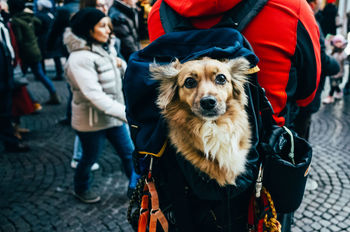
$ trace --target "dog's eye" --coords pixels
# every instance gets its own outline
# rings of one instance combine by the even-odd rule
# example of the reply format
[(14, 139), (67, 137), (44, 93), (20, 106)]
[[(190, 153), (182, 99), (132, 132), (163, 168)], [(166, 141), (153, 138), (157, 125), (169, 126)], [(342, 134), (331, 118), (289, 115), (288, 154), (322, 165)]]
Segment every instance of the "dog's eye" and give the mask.
[(187, 88), (195, 88), (197, 86), (197, 82), (194, 78), (190, 77), (186, 78), (186, 79), (184, 83), (184, 86)]
[(226, 82), (227, 81), (225, 75), (222, 74), (218, 74), (215, 79), (215, 83), (220, 85), (224, 85)]

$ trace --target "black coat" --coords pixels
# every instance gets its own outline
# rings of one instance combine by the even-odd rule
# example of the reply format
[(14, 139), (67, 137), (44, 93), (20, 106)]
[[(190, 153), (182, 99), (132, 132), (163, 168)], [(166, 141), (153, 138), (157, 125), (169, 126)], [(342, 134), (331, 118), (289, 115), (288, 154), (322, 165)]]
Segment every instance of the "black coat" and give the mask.
[(54, 20), (54, 15), (47, 9), (43, 9), (45, 10), (40, 11), (36, 14), (36, 18), (37, 17), (41, 20), (42, 24), (40, 32), (38, 37), (38, 41), (39, 47), (41, 51), (42, 56), (45, 58), (47, 57), (47, 43), (48, 37), (52, 27)]
[(132, 53), (140, 49), (140, 41), (138, 32), (139, 26), (138, 19), (139, 21), (138, 11), (116, 0), (114, 4), (109, 11), (109, 15), (112, 21), (114, 34), (121, 40), (121, 53), (124, 58), (127, 61)]
[(13, 70), (11, 62), (12, 60), (10, 52), (5, 41), (5, 38), (3, 38), (4, 33), (2, 32), (2, 28), (6, 30), (5, 26), (1, 20), (0, 23), (2, 27), (0, 29), (0, 83), (0, 117), (11, 114), (11, 105), (12, 91), (14, 87), (13, 72)]
[(321, 68), (322, 66), (319, 85), (314, 98), (312, 102), (306, 107), (300, 110), (305, 111), (309, 113), (316, 113), (319, 109), (321, 105), (321, 95), (325, 85), (326, 77), (330, 75), (334, 75), (338, 73), (340, 71), (340, 67), (338, 62), (333, 57), (326, 54), (326, 50), (325, 43), (324, 35), (321, 27), (319, 25), (320, 33), (320, 44), (321, 50), (320, 48), (321, 56)]
[(48, 37), (47, 45), (47, 49), (51, 54), (52, 57), (67, 57), (68, 55), (67, 49), (65, 47), (63, 43), (63, 34), (66, 28), (70, 26), (70, 20), (71, 16), (79, 10), (79, 0), (75, 0), (71, 2), (70, 2), (59, 8), (57, 8), (56, 12), (56, 16), (54, 21), (52, 27), (51, 31)]
[(336, 35), (336, 29), (337, 27), (336, 22), (336, 18), (338, 14), (338, 9), (335, 4), (330, 3), (326, 5), (322, 12), (322, 21), (320, 21), (321, 26), (324, 34), (325, 35), (329, 34)]
[(41, 26), (41, 21), (31, 13), (25, 12), (24, 11), (13, 15), (11, 22), (14, 34), (15, 35), (19, 50), (19, 54), (21, 59), (23, 63), (29, 64), (39, 62), (42, 58), (40, 50), (38, 43), (38, 37), (36, 37), (40, 34)]
[[(0, 79), (0, 92), (7, 92), (12, 90), (14, 86), (13, 75), (13, 69), (11, 63), (11, 58), (8, 49), (4, 43), (0, 41), (0, 74), (1, 72)], [(1, 99), (1, 101), (3, 100), (5, 99)]]

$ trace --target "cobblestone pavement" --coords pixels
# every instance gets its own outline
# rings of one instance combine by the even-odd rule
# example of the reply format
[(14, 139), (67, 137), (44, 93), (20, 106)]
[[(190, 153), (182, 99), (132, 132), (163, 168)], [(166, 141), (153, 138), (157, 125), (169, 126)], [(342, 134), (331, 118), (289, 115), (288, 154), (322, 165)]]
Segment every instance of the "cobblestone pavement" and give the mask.
[[(128, 202), (126, 195), (127, 179), (123, 174), (120, 159), (113, 153), (109, 143), (100, 159), (100, 169), (94, 172), (94, 181), (93, 188), (101, 192), (102, 202), (95, 204), (83, 204), (76, 200), (71, 194), (73, 182), (73, 170), (69, 167), (73, 148), (74, 134), (71, 128), (57, 123), (64, 118), (67, 95), (67, 87), (64, 81), (54, 81), (63, 104), (56, 106), (43, 105), (43, 109), (40, 113), (22, 117), (22, 126), (31, 130), (24, 138), (31, 147), (31, 151), (27, 153), (5, 153), (0, 146), (0, 231), (8, 232), (17, 231), (23, 232), (30, 231), (124, 231), (128, 232), (132, 230), (126, 219), (126, 213)], [(332, 105), (323, 106), (318, 113), (314, 115), (311, 133), (311, 140), (314, 150), (313, 167), (309, 176), (318, 183), (318, 189), (311, 191), (306, 191), (302, 205), (295, 214), (295, 221), (292, 232), (308, 231), (350, 231), (350, 113), (350, 96)], [(39, 82), (32, 80), (28, 87), (40, 102), (45, 102), (48, 98), (48, 93)], [(54, 77), (53, 69), (48, 71), (49, 76)]]

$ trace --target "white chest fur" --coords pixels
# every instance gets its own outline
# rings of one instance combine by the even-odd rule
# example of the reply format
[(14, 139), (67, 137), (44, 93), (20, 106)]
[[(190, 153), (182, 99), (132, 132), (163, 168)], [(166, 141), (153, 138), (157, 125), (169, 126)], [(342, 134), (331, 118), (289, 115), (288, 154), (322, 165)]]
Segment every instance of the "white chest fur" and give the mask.
[(203, 151), (205, 155), (208, 160), (217, 161), (220, 169), (224, 169), (227, 173), (227, 180), (231, 179), (231, 184), (234, 184), (235, 177), (245, 171), (245, 167), (246, 158), (248, 151), (248, 149), (241, 148), (240, 143), (241, 145), (242, 134), (245, 130), (243, 128), (235, 127), (234, 129), (231, 123), (226, 123), (220, 126), (219, 126), (212, 121), (208, 121), (203, 124), (200, 133), (202, 137), (203, 145)]

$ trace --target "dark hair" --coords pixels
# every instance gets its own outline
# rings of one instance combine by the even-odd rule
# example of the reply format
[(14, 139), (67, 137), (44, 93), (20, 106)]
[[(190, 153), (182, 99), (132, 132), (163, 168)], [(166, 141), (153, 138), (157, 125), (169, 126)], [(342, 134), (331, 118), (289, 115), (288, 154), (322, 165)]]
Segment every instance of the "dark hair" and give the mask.
[(88, 7), (96, 7), (96, 1), (98, 0), (80, 0), (80, 9), (82, 9)]
[(8, 4), (9, 10), (11, 15), (13, 15), (17, 13), (22, 12), (25, 8), (25, 2), (26, 4), (25, 0), (8, 0)]
[(90, 33), (90, 30), (93, 30), (95, 25), (103, 18), (107, 16), (101, 11), (95, 8), (91, 7), (87, 7), (78, 11), (72, 18), (70, 24), (71, 24), (72, 32), (76, 35), (84, 39), (88, 42), (92, 42), (95, 40), (91, 37)]

